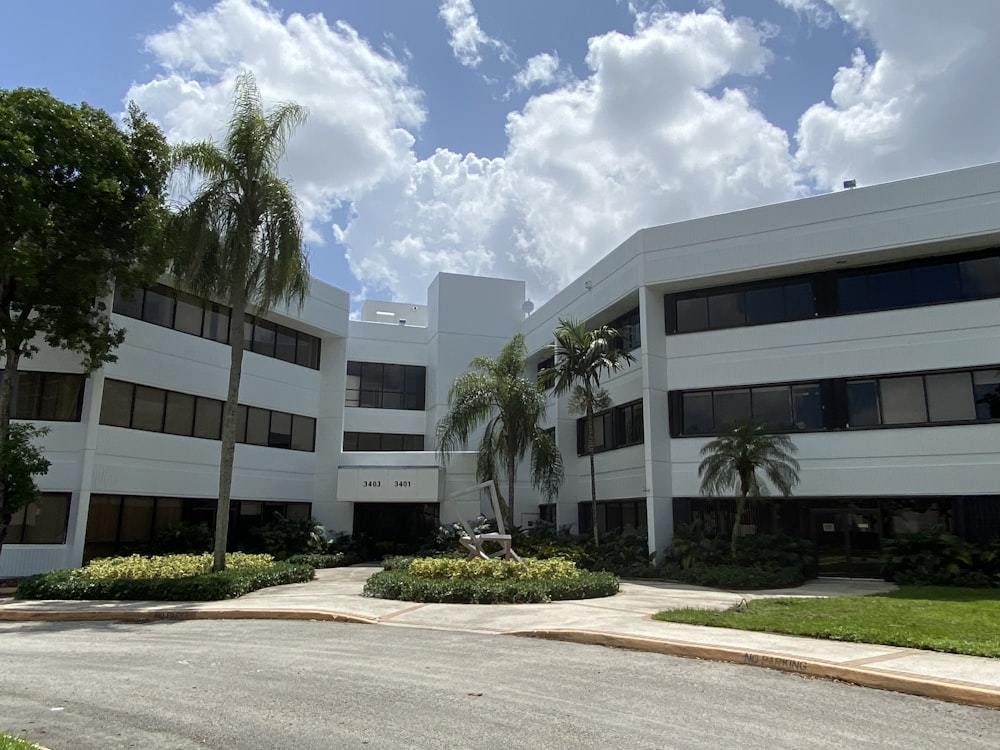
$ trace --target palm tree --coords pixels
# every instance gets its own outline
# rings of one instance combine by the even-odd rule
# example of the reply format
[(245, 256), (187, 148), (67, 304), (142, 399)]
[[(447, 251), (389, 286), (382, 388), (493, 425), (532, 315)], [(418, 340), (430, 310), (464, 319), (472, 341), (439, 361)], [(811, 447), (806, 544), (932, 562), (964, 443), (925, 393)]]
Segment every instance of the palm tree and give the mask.
[(594, 458), (594, 413), (610, 408), (612, 401), (607, 391), (600, 386), (601, 376), (612, 373), (635, 360), (632, 355), (615, 345), (621, 338), (617, 330), (606, 325), (589, 331), (583, 321), (560, 319), (552, 347), (554, 366), (539, 373), (539, 382), (552, 383), (555, 396), (571, 392), (569, 406), (571, 413), (586, 415), (586, 438), (590, 469), (592, 521), (595, 545), (599, 544), (595, 463)]
[(176, 243), (174, 272), (197, 293), (228, 301), (231, 310), (229, 336), (231, 355), (227, 396), (222, 418), (222, 442), (213, 570), (224, 570), (227, 544), (238, 401), (244, 346), (244, 313), (250, 305), (260, 313), (280, 301), (302, 304), (309, 285), (308, 263), (302, 247), (302, 223), (291, 185), (275, 172), (290, 135), (306, 118), (304, 108), (287, 102), (265, 112), (253, 76), (246, 71), (236, 79), (233, 114), (222, 145), (209, 141), (181, 144), (174, 151), (174, 167), (198, 182), (193, 199), (173, 217), (171, 239)]
[(793, 487), (799, 483), (799, 465), (793, 454), (798, 450), (788, 435), (767, 433), (767, 424), (757, 421), (745, 420), (736, 423), (727, 431), (705, 445), (699, 454), (704, 457), (698, 468), (702, 495), (717, 497), (738, 490), (731, 542), (731, 554), (735, 558), (737, 536), (743, 511), (747, 503), (769, 493), (767, 481), (785, 497), (789, 496)]
[(496, 480), (503, 469), (507, 481), (507, 498), (499, 497), (506, 524), (511, 528), (515, 526), (514, 494), (517, 466), (531, 450), (531, 484), (540, 490), (548, 501), (557, 494), (563, 479), (562, 459), (552, 436), (538, 425), (545, 417), (546, 397), (535, 381), (524, 377), (526, 352), (523, 334), (516, 334), (503, 348), (495, 359), (484, 356), (475, 357), (470, 364), (472, 371), (459, 376), (449, 389), (448, 401), (449, 411), (436, 425), (436, 451), (443, 460), (466, 444), (477, 427), (485, 422), (485, 428), (478, 448), (477, 477), (479, 481)]

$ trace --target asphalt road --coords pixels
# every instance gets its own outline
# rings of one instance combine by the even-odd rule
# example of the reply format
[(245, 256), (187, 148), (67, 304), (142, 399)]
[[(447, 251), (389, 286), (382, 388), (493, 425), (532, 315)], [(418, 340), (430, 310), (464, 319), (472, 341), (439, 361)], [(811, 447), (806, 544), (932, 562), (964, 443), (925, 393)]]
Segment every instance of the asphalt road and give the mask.
[(523, 748), (762, 748), (995, 749), (1000, 741), (1000, 713), (747, 667), (503, 636), (316, 622), (203, 621), (138, 624), (105, 623), (0, 625), (0, 730), (22, 734), (55, 750), (122, 748), (323, 748)]

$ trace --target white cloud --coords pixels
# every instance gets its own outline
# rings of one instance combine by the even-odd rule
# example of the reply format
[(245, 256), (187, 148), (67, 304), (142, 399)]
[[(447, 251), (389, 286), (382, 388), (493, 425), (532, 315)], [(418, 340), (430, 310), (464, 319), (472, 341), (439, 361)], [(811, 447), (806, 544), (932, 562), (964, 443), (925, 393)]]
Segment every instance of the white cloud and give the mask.
[(504, 43), (489, 36), (481, 29), (471, 0), (443, 0), (439, 7), (439, 15), (449, 30), (449, 42), (455, 57), (463, 66), (477, 68), (482, 61), (481, 48), (486, 47), (498, 50), (502, 59), (507, 59), (510, 51)]
[(1000, 22), (1000, 4), (993, 0), (966, 0), (954, 5), (931, 0), (827, 0), (829, 5), (846, 22), (868, 37), (877, 51), (870, 61), (860, 49), (835, 75), (829, 101), (815, 104), (802, 115), (797, 133), (797, 161), (821, 189), (835, 188), (845, 179), (856, 178), (859, 186), (1000, 159), (1000, 141), (996, 136), (996, 124), (1000, 119), (1000, 97), (996, 97), (996, 76), (1000, 66), (1000, 48), (995, 38)]
[(822, 28), (829, 28), (834, 22), (837, 16), (826, 3), (825, 0), (775, 0), (781, 5), (796, 12), (800, 16), (805, 18), (814, 24)]
[(560, 66), (560, 62), (557, 55), (546, 53), (541, 53), (530, 58), (522, 69), (514, 76), (513, 81), (516, 88), (522, 90), (537, 86), (546, 86), (556, 81)]
[[(408, 158), (413, 140), (411, 131), (419, 128), (425, 118), (420, 91), (409, 85), (405, 65), (374, 48), (346, 23), (329, 24), (321, 14), (306, 16), (291, 13), (285, 20), (265, 3), (248, 0), (224, 0), (202, 13), (183, 9), (176, 25), (147, 39), (147, 47), (164, 71), (150, 82), (134, 85), (127, 94), (163, 126), (172, 141), (220, 137), (219, 129), (228, 121), (234, 80), (242, 69), (253, 70), (265, 102), (294, 101), (309, 108), (308, 122), (291, 139), (282, 172), (292, 177), (307, 221), (325, 220), (342, 199), (362, 192), (395, 175)], [(315, 244), (322, 235), (312, 230), (310, 240)]]

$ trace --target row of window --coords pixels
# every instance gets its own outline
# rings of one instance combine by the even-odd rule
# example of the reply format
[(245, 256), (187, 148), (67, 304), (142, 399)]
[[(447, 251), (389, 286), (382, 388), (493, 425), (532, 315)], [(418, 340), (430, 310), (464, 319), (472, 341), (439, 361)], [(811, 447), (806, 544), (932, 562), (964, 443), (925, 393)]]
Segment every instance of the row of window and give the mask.
[[(617, 406), (594, 415), (594, 449), (595, 453), (644, 443), (643, 416), (642, 403), (641, 399), (623, 405)], [(586, 417), (577, 420), (577, 447), (578, 455), (588, 454), (587, 445)]]
[(347, 365), (347, 373), (345, 405), (351, 407), (412, 410), (425, 410), (426, 370), (425, 366), (349, 361)]
[(27, 371), (20, 371), (14, 384), (10, 413), (11, 418), (25, 420), (71, 421), (80, 421), (84, 391), (84, 376), (80, 374)]
[[(646, 510), (646, 502), (644, 498), (619, 500), (603, 501), (597, 502), (597, 526), (600, 533), (620, 531), (627, 529), (646, 530), (648, 525)], [(584, 535), (593, 531), (593, 506), (591, 501), (578, 503), (578, 518), (580, 533)]]
[(640, 315), (639, 308), (637, 307), (607, 323), (608, 326), (617, 330), (619, 335), (614, 342), (614, 348), (629, 352), (641, 347)]
[(913, 307), (968, 300), (1000, 297), (1000, 247), (968, 254), (878, 265), (859, 270), (842, 270), (665, 295), (666, 334), (674, 334), (785, 322), (822, 317)]
[(14, 513), (4, 539), (4, 544), (65, 544), (66, 540), (71, 498), (70, 493), (42, 493), (36, 501)]
[[(222, 343), (229, 342), (230, 308), (160, 284), (150, 288), (140, 288), (130, 291), (116, 288), (113, 308), (114, 312), (150, 323)], [(314, 369), (319, 369), (321, 340), (317, 337), (247, 314), (244, 323), (245, 350)]]
[[(90, 500), (84, 552), (85, 560), (136, 550), (152, 541), (161, 533), (180, 523), (205, 526), (208, 530), (215, 529), (216, 500), (150, 496), (93, 494)], [(233, 500), (231, 507), (232, 518), (230, 540), (233, 546), (238, 546), (246, 529), (273, 519), (276, 513), (286, 518), (310, 518), (311, 504), (307, 502), (259, 501)]]
[(346, 431), (344, 434), (343, 447), (344, 452), (367, 451), (377, 452), (386, 451), (424, 451), (424, 434), (408, 434), (357, 432)]
[(680, 436), (717, 434), (738, 421), (752, 419), (765, 422), (775, 431), (816, 431), (888, 426), (968, 423), (1000, 419), (1000, 367), (967, 369), (859, 378), (826, 379), (817, 381), (707, 390), (671, 392), (671, 435)]
[[(221, 439), (221, 426), (224, 401), (115, 380), (106, 379), (99, 424), (170, 434), (217, 440)], [(315, 448), (315, 418), (240, 404), (237, 413), (236, 441), (240, 443), (312, 452)]]

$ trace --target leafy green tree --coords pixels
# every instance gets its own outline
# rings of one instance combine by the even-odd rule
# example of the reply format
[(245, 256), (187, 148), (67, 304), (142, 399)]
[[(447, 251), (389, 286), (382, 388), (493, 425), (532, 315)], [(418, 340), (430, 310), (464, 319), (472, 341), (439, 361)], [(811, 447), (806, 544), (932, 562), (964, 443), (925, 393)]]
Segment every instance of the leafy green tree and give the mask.
[(546, 397), (536, 382), (524, 376), (526, 351), (523, 334), (516, 334), (502, 349), (497, 358), (475, 357), (470, 364), (472, 371), (457, 377), (449, 390), (448, 401), (449, 411), (438, 423), (436, 429), (437, 452), (445, 461), (452, 452), (462, 449), (479, 425), (485, 424), (477, 455), (477, 477), (479, 481), (496, 480), (503, 472), (507, 480), (507, 496), (499, 498), (507, 526), (515, 527), (514, 490), (518, 465), (530, 451), (532, 484), (549, 500), (557, 494), (563, 479), (562, 458), (551, 435), (538, 425), (545, 417)]
[(793, 454), (798, 450), (788, 435), (768, 433), (766, 424), (758, 421), (744, 420), (737, 423), (703, 447), (700, 454), (703, 458), (697, 471), (701, 481), (701, 493), (709, 497), (717, 497), (736, 492), (736, 506), (731, 539), (731, 554), (735, 558), (737, 537), (740, 523), (746, 504), (768, 494), (768, 482), (787, 498), (799, 481), (799, 465)]
[(34, 439), (47, 434), (48, 428), (37, 428), (31, 425), (22, 423), (15, 423), (10, 426), (9, 435), (0, 446), (0, 458), (4, 472), (0, 479), (0, 484), (6, 500), (4, 507), (0, 512), (0, 550), (1, 550), (14, 513), (34, 502), (38, 498), (39, 490), (34, 480), (35, 476), (47, 474), (51, 462), (44, 458), (41, 450), (33, 443)]
[(253, 306), (258, 314), (280, 302), (303, 304), (309, 283), (308, 263), (303, 248), (302, 221), (290, 183), (276, 173), (290, 134), (306, 120), (306, 109), (292, 103), (283, 103), (265, 112), (253, 75), (245, 71), (236, 81), (233, 114), (222, 145), (209, 141), (178, 145), (173, 152), (177, 169), (197, 182), (194, 196), (174, 217), (169, 235), (176, 258), (174, 272), (199, 294), (227, 301), (232, 311), (229, 329), (231, 355), (227, 395), (223, 413), (221, 455), (213, 570), (224, 570), (228, 536), (238, 399), (244, 351), (244, 311)]
[[(45, 90), (20, 88), (0, 91), (0, 352), (4, 366), (0, 384), (0, 444), (6, 444), (11, 435), (10, 415), (13, 389), (22, 360), (32, 357), (42, 343), (80, 353), (87, 372), (115, 359), (114, 350), (124, 339), (124, 331), (112, 325), (104, 300), (116, 282), (127, 289), (155, 278), (167, 264), (160, 239), (167, 213), (164, 203), (170, 152), (161, 132), (132, 104), (123, 129), (118, 127), (107, 113), (82, 103), (79, 107), (57, 101)], [(0, 484), (0, 517), (11, 517), (13, 505)], [(0, 477), (9, 473), (0, 455)]]
[(584, 415), (586, 419), (586, 439), (589, 461), (594, 542), (598, 545), (596, 473), (594, 455), (594, 413), (610, 408), (612, 400), (606, 390), (601, 387), (601, 378), (617, 371), (635, 359), (630, 353), (622, 350), (617, 344), (621, 339), (619, 331), (606, 325), (589, 331), (584, 322), (570, 319), (560, 319), (552, 348), (554, 365), (539, 373), (540, 383), (552, 383), (555, 396), (570, 393), (569, 405), (571, 413)]

